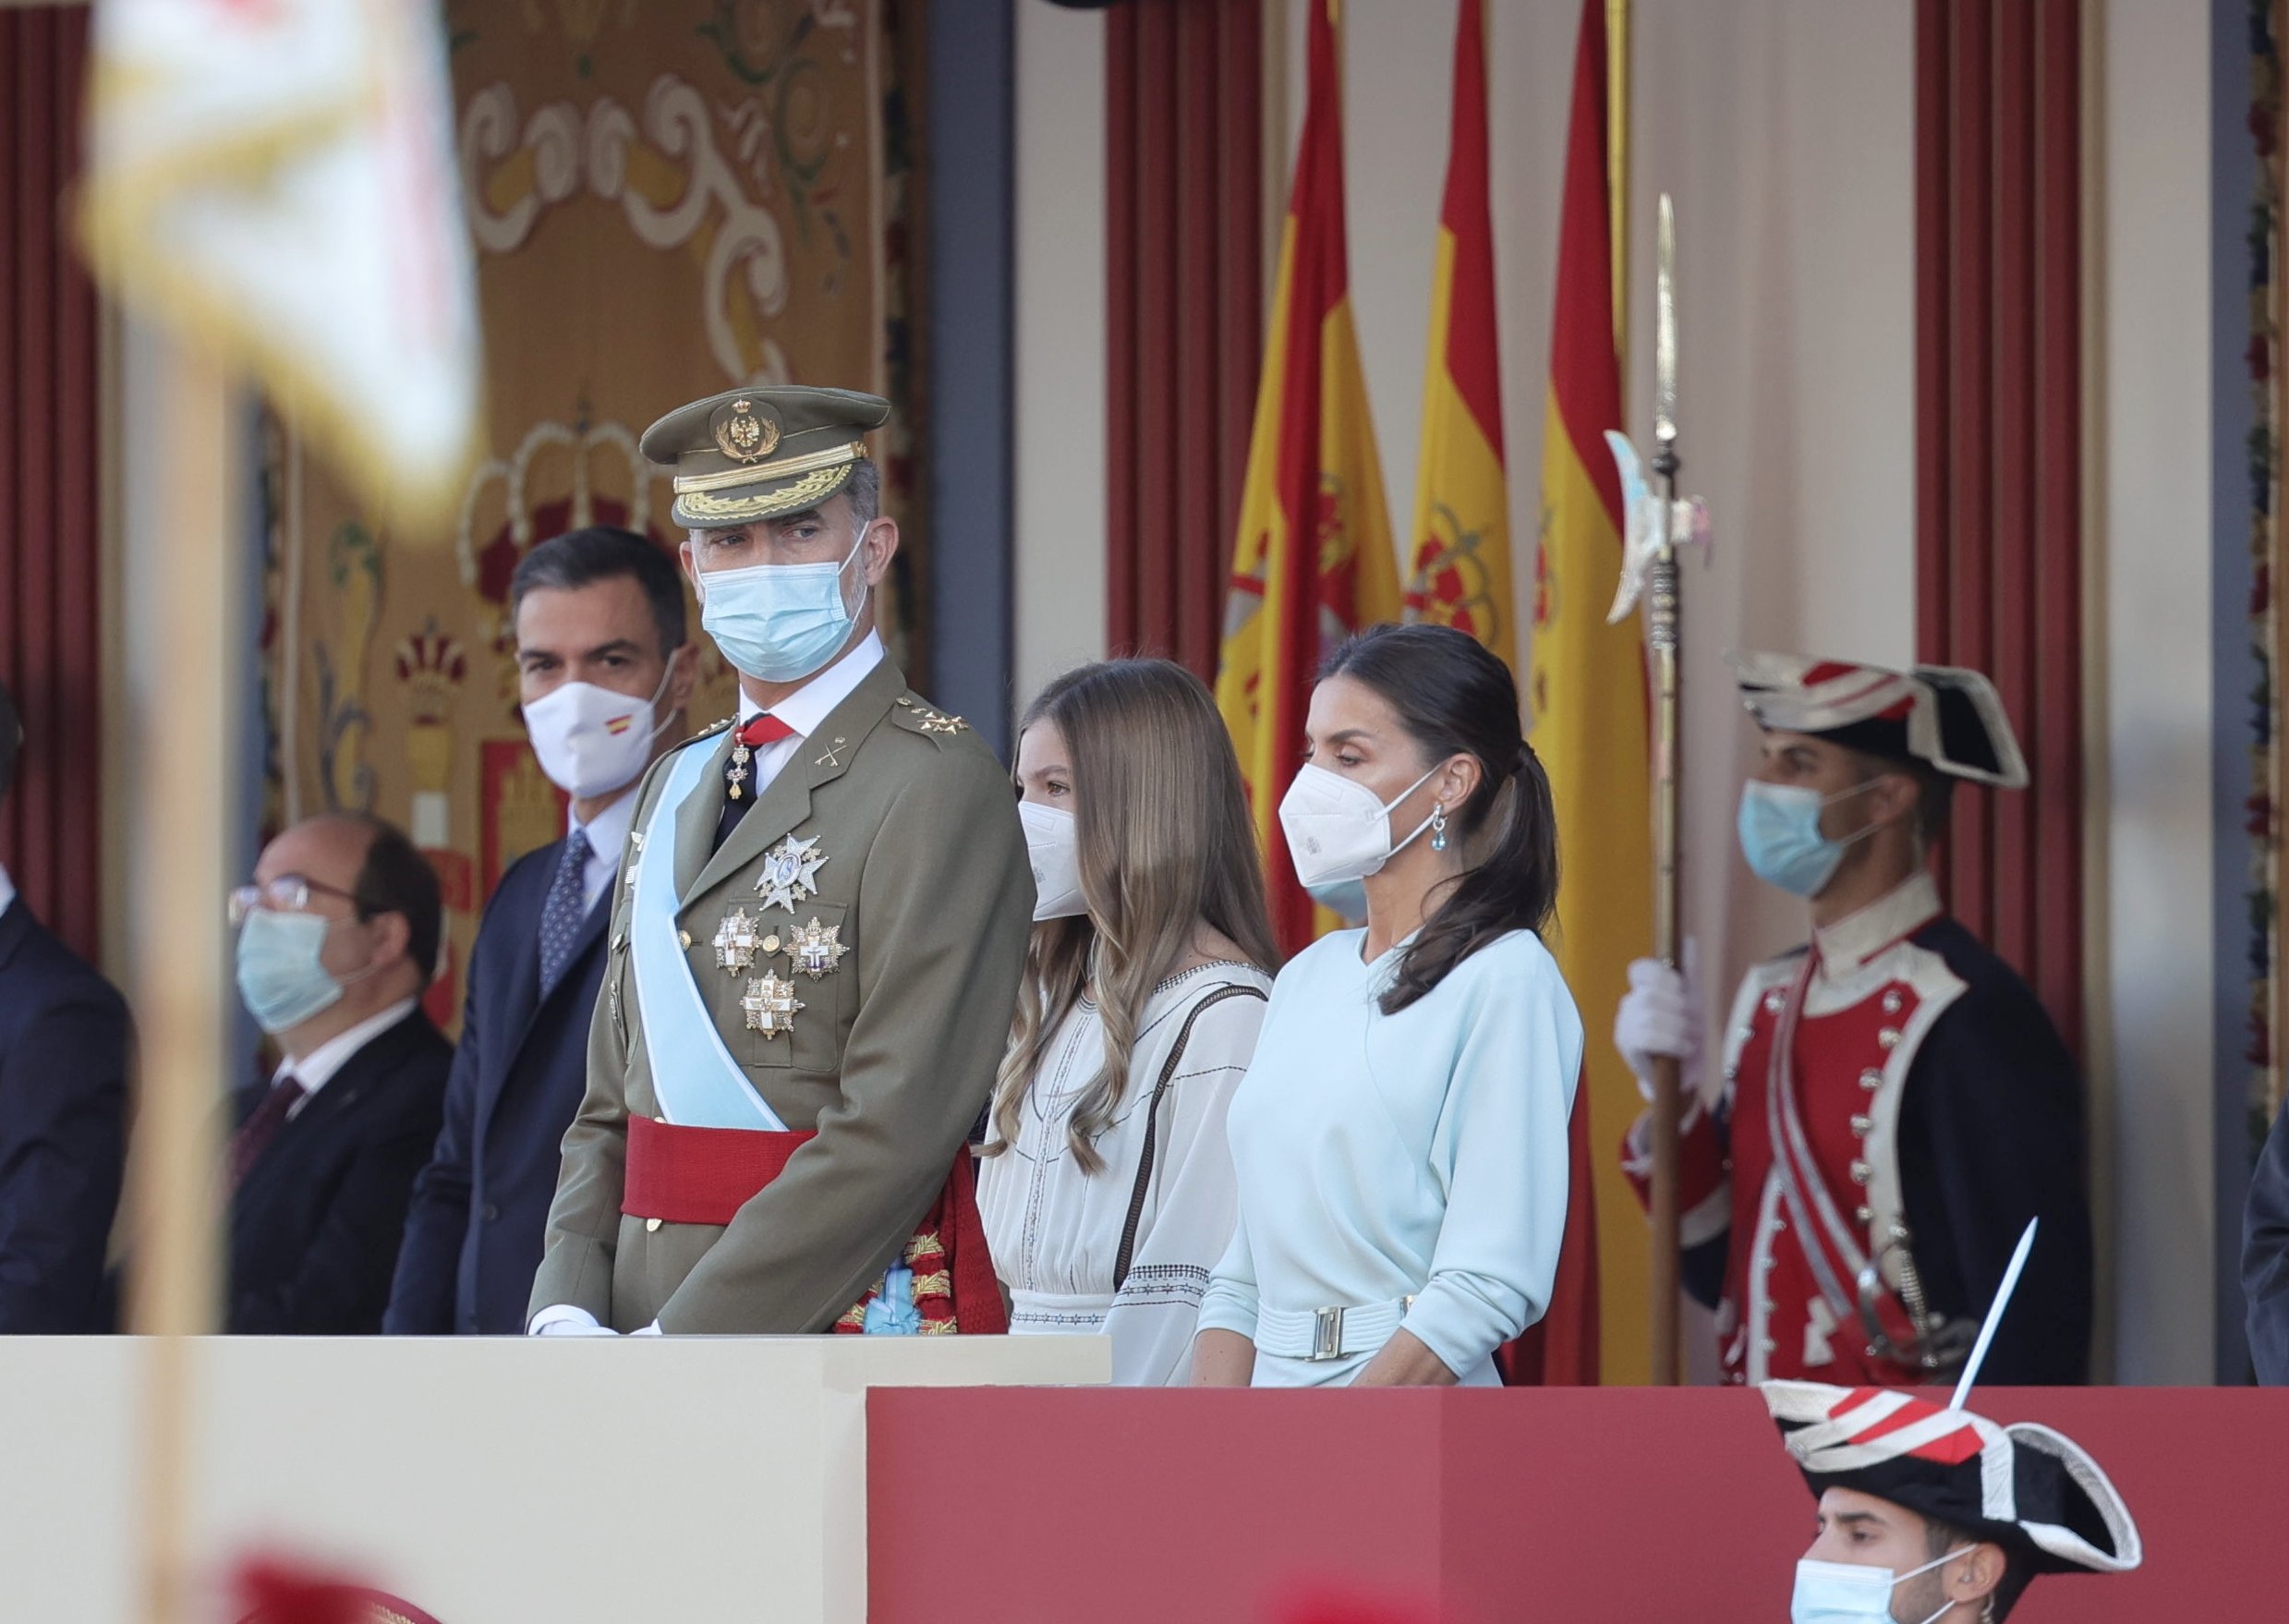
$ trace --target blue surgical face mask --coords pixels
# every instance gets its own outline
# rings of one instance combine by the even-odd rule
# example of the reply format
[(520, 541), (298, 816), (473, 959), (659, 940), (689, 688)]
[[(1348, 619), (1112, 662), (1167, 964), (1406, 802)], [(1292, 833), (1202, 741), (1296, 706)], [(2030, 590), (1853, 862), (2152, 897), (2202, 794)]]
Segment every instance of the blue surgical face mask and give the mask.
[(852, 551), (841, 564), (765, 564), (712, 573), (696, 572), (696, 590), (701, 601), (703, 627), (733, 667), (759, 682), (788, 683), (807, 677), (825, 666), (848, 639), (855, 618), (844, 600), (841, 578), (861, 549), (867, 526), (862, 525)]
[(342, 998), (346, 984), (325, 968), (320, 959), (333, 921), (320, 915), (260, 908), (247, 915), (236, 943), (236, 981), (246, 1007), (267, 1034), (275, 1035), (287, 1031), (331, 1007)]
[(1355, 926), (1367, 919), (1368, 906), (1363, 880), (1349, 879), (1325, 883), (1306, 888), (1314, 903), (1337, 915), (1348, 925)]
[(1786, 891), (1811, 899), (1825, 889), (1850, 845), (1874, 832), (1874, 824), (1841, 841), (1825, 838), (1819, 826), (1823, 807), (1863, 792), (1879, 781), (1872, 779), (1826, 798), (1810, 788), (1772, 784), (1752, 779), (1744, 784), (1738, 818), (1738, 842), (1751, 869), (1760, 879)]
[[(1897, 1624), (1889, 1608), (1895, 1585), (1944, 1565), (1972, 1548), (1966, 1546), (1901, 1575), (1889, 1569), (1802, 1559), (1798, 1564), (1791, 1606), (1791, 1624)], [(1932, 1624), (1958, 1605), (1951, 1600), (1920, 1624)]]

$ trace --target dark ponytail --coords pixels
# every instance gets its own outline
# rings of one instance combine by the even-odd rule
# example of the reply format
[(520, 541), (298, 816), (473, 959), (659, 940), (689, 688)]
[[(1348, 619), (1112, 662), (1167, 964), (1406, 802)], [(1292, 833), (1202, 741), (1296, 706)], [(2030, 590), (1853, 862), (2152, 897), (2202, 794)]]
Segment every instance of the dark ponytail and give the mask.
[(1368, 628), (1339, 645), (1322, 666), (1321, 681), (1341, 674), (1375, 691), (1391, 708), (1427, 763), (1467, 753), (1482, 765), (1483, 784), (1453, 816), (1457, 832), (1476, 861), (1455, 878), (1400, 962), (1394, 980), (1380, 1000), (1384, 1013), (1395, 1013), (1424, 997), (1469, 955), (1515, 929), (1541, 932), (1555, 908), (1558, 879), (1555, 808), (1546, 773), (1521, 733), (1515, 684), (1507, 666), (1474, 639), (1448, 626), (1386, 624)]

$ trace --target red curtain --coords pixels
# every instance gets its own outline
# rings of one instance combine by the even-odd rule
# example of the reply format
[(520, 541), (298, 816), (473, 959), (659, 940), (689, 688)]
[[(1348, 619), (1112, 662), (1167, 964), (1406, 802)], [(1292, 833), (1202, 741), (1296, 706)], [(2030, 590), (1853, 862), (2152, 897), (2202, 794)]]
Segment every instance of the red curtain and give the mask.
[(1217, 667), (1223, 607), (1262, 351), (1261, 6), (1257, 0), (1134, 0), (1107, 12), (1108, 441), (1108, 646), (1115, 652), (1174, 657), (1211, 683)]
[(87, 7), (0, 8), (0, 674), (21, 709), (26, 738), (18, 785), (0, 808), (0, 859), (30, 908), (83, 956), (96, 955), (100, 901), (101, 701), (98, 347), (95, 294), (70, 248), (62, 200), (79, 163), (80, 98), (87, 42)]
[(1961, 792), (1942, 865), (1954, 911), (2029, 980), (2077, 1050), (2082, 1028), (2082, 827), (2080, 487), (2080, 0), (1917, 0), (1918, 636), (1920, 660), (1974, 667), (1992, 676), (2028, 758), (2034, 783), (2027, 792)]

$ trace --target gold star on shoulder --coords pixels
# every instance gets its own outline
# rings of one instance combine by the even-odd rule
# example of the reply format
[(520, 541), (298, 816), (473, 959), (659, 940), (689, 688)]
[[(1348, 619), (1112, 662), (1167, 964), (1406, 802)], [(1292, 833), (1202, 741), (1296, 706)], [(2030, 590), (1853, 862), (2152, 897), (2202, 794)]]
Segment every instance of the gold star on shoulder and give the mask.
[(828, 854), (817, 851), (818, 839), (799, 840), (791, 835), (765, 854), (763, 870), (755, 886), (765, 909), (782, 907), (793, 912), (798, 897), (818, 894), (817, 871), (830, 859)]
[(967, 724), (961, 717), (949, 715), (919, 702), (909, 697), (900, 697), (896, 701), (897, 706), (912, 713), (920, 733), (951, 734), (967, 731)]
[(839, 939), (839, 927), (823, 927), (818, 917), (815, 916), (805, 926), (790, 933), (786, 948), (793, 961), (793, 969), (817, 980), (839, 967), (839, 960), (850, 951)]
[(747, 916), (744, 908), (736, 908), (723, 917), (713, 939), (719, 967), (733, 975), (745, 973), (754, 963), (759, 945), (757, 924)]
[(739, 1001), (745, 1015), (747, 1030), (759, 1033), (768, 1040), (791, 1034), (795, 1015), (805, 1007), (795, 996), (792, 981), (781, 981), (774, 972), (768, 971), (762, 978), (750, 980), (747, 991)]

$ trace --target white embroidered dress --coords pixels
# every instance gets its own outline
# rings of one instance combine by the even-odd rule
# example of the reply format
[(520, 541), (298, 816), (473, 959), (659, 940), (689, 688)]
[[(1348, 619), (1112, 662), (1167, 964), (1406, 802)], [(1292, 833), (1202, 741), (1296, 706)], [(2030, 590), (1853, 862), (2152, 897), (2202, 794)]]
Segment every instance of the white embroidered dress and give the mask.
[[(1270, 989), (1271, 979), (1254, 967), (1219, 962), (1195, 967), (1162, 982), (1148, 1000), (1115, 1118), (1095, 1142), (1104, 1169), (1089, 1176), (1076, 1167), (1066, 1137), (1071, 1113), (1104, 1059), (1104, 1033), (1097, 1007), (1084, 1000), (1066, 1015), (1044, 1047), (1013, 1146), (980, 1163), (978, 1199), (989, 1251), (1011, 1299), (1011, 1332), (1110, 1335), (1115, 1385), (1172, 1385), (1186, 1381), (1196, 1315), (1211, 1269), (1233, 1234), (1237, 1197), (1224, 1129), (1227, 1107), (1249, 1062), (1267, 1004), (1230, 988)], [(1219, 990), (1227, 995), (1197, 1015), (1159, 1108), (1153, 1170), (1139, 1218), (1128, 1278), (1116, 1296), (1113, 1272), (1143, 1155), (1150, 1097), (1189, 1016)]]

